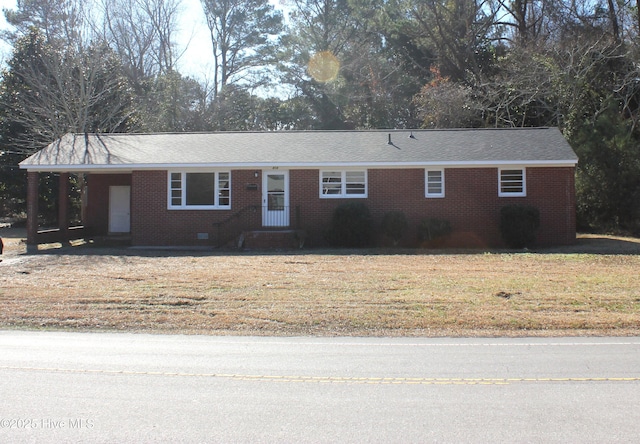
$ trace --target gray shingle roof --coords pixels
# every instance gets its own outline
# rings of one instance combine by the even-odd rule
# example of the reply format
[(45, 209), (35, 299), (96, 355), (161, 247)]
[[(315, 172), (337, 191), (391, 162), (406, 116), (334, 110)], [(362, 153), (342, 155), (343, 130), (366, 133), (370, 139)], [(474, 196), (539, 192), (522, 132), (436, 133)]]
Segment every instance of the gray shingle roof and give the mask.
[(517, 129), (399, 130), (340, 131), (244, 132), (137, 134), (68, 134), (22, 162), (21, 168), (38, 171), (84, 171), (100, 169), (114, 169), (127, 170), (209, 166), (207, 167), (251, 168), (275, 166), (286, 167), (361, 166), (367, 167), (448, 165), (453, 166), (517, 164), (526, 165), (575, 165), (578, 158), (557, 128), (523, 128)]

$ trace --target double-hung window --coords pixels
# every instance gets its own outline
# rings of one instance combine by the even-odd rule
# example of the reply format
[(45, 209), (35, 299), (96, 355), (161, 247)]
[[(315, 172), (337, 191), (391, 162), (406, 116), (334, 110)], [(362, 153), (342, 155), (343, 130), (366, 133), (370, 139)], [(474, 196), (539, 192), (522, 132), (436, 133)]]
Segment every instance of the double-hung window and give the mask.
[(444, 169), (426, 169), (425, 172), (425, 196), (428, 198), (442, 198), (445, 196), (444, 179)]
[(169, 187), (168, 205), (170, 209), (230, 209), (230, 172), (226, 171), (218, 171), (212, 172), (169, 172)]
[(522, 197), (526, 196), (526, 170), (523, 168), (501, 168), (499, 171), (499, 176), (498, 193), (500, 197)]
[(325, 198), (363, 198), (367, 197), (367, 174), (366, 170), (329, 170), (320, 172), (320, 197)]

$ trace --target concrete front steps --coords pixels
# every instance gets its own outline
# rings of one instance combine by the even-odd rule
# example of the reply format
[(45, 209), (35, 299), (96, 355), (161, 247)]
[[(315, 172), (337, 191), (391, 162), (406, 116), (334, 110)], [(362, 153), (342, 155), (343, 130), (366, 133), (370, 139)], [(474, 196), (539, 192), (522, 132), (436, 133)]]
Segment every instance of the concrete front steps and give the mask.
[(303, 248), (307, 233), (303, 230), (286, 229), (284, 230), (261, 230), (247, 231), (242, 233), (238, 241), (238, 248), (248, 250), (282, 250), (299, 249)]

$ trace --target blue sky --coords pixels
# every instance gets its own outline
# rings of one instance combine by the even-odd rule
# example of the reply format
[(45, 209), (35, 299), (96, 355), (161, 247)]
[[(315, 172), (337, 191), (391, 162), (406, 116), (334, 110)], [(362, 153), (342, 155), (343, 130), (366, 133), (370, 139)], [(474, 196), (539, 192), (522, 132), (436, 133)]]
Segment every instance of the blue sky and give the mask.
[[(179, 27), (178, 52), (185, 51), (178, 62), (178, 70), (183, 75), (191, 77), (203, 84), (211, 84), (213, 77), (213, 60), (210, 36), (202, 8), (201, 0), (181, 0), (181, 6), (183, 10)], [(0, 0), (0, 29), (5, 29), (9, 26), (4, 19), (3, 9), (15, 9), (17, 0)], [(269, 89), (253, 91), (258, 95), (269, 96), (273, 95), (286, 97), (290, 91), (286, 88), (277, 87)], [(0, 39), (0, 68), (11, 57), (11, 46)], [(270, 0), (271, 4), (279, 10), (287, 9), (286, 0)]]
[[(180, 28), (180, 32), (179, 44), (182, 51), (187, 46), (187, 51), (182, 57), (180, 61), (180, 72), (187, 75), (200, 79), (205, 78), (210, 70), (212, 65), (211, 60), (211, 45), (209, 35), (201, 5), (200, 0), (181, 0), (181, 4), (184, 11)], [(0, 42), (0, 61), (5, 62), (10, 56), (11, 47), (4, 42)], [(7, 9), (15, 9), (16, 5), (16, 0), (0, 0), (0, 10)], [(0, 29), (6, 29), (8, 25), (4, 19), (4, 14), (0, 14)]]
[[(0, 40), (0, 62), (4, 63), (4, 62), (10, 54), (10, 47), (4, 42)], [(0, 0), (0, 11), (4, 9), (11, 9), (15, 8), (16, 2), (15, 0)], [(4, 14), (0, 13), (0, 29), (6, 30), (7, 24), (4, 18)]]

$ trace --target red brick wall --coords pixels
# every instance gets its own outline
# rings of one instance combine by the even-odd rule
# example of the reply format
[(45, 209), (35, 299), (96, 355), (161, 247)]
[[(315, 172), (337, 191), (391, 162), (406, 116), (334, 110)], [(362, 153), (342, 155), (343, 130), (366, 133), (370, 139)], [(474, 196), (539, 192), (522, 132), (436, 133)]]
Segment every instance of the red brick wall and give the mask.
[(541, 221), (541, 226), (538, 236), (538, 244), (543, 245), (562, 245), (576, 243), (576, 221), (575, 172), (574, 168), (528, 168), (527, 173), (528, 197), (526, 202), (539, 208)]
[[(368, 174), (368, 198), (356, 200), (365, 203), (370, 209), (378, 228), (385, 211), (402, 210), (409, 220), (410, 229), (403, 239), (404, 245), (417, 245), (417, 225), (425, 218), (449, 219), (454, 232), (450, 239), (451, 245), (481, 247), (502, 246), (499, 230), (499, 213), (502, 206), (513, 203), (531, 204), (539, 208), (541, 216), (541, 227), (538, 233), (538, 244), (543, 245), (572, 244), (575, 240), (574, 168), (528, 168), (526, 173), (527, 185), (527, 198), (498, 198), (498, 168), (454, 168), (445, 170), (445, 198), (424, 198), (424, 169), (411, 169), (369, 169)], [(233, 170), (232, 175), (232, 210), (167, 210), (167, 171), (136, 171), (131, 176), (132, 244), (137, 245), (216, 245), (234, 238), (242, 230), (261, 228), (262, 177), (254, 177), (254, 170), (243, 171)], [(323, 233), (329, 223), (334, 209), (350, 199), (319, 199), (319, 170), (290, 170), (291, 227), (305, 229), (308, 233), (306, 245), (312, 247), (324, 245)], [(90, 206), (94, 211), (93, 220), (108, 219), (108, 184), (120, 185), (118, 176), (97, 176), (98, 188), (107, 190), (103, 199), (96, 195), (95, 184), (90, 184)], [(208, 239), (198, 240), (197, 233), (207, 233)]]
[[(167, 198), (168, 175), (166, 171), (137, 171), (132, 174), (132, 245), (165, 245), (216, 246), (227, 243), (244, 229), (259, 229), (261, 222), (261, 177), (254, 177), (254, 170), (248, 171), (234, 170), (231, 175), (231, 210), (169, 210)], [(198, 239), (198, 233), (207, 235), (207, 239)], [(253, 189), (252, 184), (257, 184), (257, 189)], [(213, 225), (221, 222), (220, 226)]]
[[(368, 171), (368, 199), (356, 199), (363, 202), (369, 207), (378, 229), (385, 211), (402, 210), (408, 218), (410, 227), (402, 241), (406, 246), (417, 244), (417, 227), (422, 219), (431, 218), (447, 219), (451, 224), (454, 232), (449, 241), (450, 245), (480, 247), (503, 246), (499, 229), (499, 213), (502, 206), (514, 203), (534, 205), (541, 211), (541, 227), (538, 233), (538, 245), (557, 245), (575, 243), (575, 201), (573, 168), (528, 168), (526, 173), (527, 187), (527, 198), (498, 197), (498, 168), (454, 168), (445, 170), (445, 198), (425, 198), (424, 169), (373, 169)], [(318, 170), (291, 170), (291, 206), (301, 206), (301, 227), (309, 232), (308, 245), (323, 245), (322, 233), (330, 221), (334, 208), (350, 199), (319, 199), (319, 174)], [(381, 236), (377, 241), (382, 244), (386, 240)]]
[(96, 235), (105, 235), (108, 233), (109, 211), (109, 186), (131, 186), (131, 174), (92, 174), (87, 176), (88, 193), (87, 206), (87, 219), (84, 224), (90, 232)]

